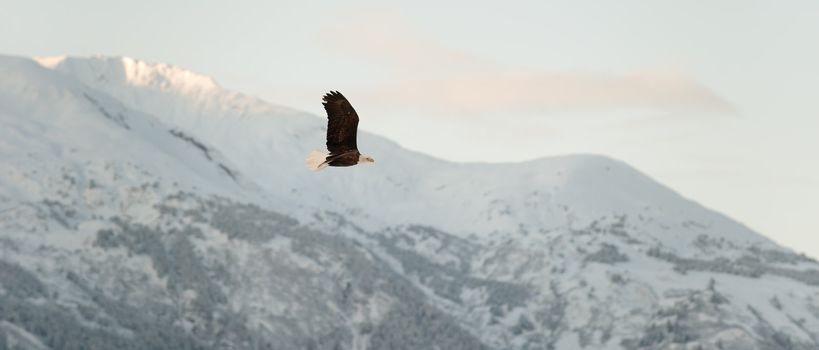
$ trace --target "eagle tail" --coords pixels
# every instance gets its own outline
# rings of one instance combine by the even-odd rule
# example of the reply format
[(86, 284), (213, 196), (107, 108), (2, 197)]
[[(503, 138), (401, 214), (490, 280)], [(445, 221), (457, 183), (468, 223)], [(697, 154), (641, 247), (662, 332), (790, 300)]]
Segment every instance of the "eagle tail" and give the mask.
[(313, 150), (308, 156), (305, 162), (306, 167), (311, 170), (316, 171), (326, 168), (328, 164), (326, 159), (329, 154), (328, 152), (317, 151)]

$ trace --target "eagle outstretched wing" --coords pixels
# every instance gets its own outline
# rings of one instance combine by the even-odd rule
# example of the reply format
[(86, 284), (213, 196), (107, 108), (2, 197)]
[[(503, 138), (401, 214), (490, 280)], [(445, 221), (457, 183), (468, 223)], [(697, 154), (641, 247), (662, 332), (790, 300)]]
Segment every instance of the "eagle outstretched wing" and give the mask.
[(328, 122), (326, 146), (331, 155), (339, 155), (350, 151), (357, 150), (357, 143), (356, 139), (359, 117), (347, 99), (342, 94), (337, 91), (331, 91), (323, 97), (323, 105), (328, 116)]

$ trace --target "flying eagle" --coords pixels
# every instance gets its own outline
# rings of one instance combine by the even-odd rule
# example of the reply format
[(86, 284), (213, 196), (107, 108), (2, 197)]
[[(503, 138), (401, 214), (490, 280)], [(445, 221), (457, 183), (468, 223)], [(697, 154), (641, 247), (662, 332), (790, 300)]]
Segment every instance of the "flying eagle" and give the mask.
[(337, 91), (332, 91), (323, 96), (323, 105), (328, 117), (328, 123), (326, 140), (327, 152), (315, 151), (311, 152), (305, 162), (307, 167), (312, 170), (321, 170), (328, 166), (339, 167), (352, 166), (361, 163), (375, 163), (374, 159), (370, 156), (362, 155), (357, 148), (356, 140), (359, 117), (347, 99)]

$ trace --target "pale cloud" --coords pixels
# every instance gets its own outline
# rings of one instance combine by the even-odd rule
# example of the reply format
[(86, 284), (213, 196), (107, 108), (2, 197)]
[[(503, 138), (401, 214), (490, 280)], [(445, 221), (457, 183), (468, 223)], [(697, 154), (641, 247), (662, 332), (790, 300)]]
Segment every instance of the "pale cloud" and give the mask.
[(610, 74), (595, 72), (551, 72), (514, 70), (486, 59), (450, 48), (423, 37), (400, 17), (380, 13), (368, 15), (332, 28), (322, 35), (320, 43), (339, 52), (390, 68), (390, 83), (361, 90), (369, 101), (383, 110), (416, 111), (447, 115), (503, 112), (536, 113), (555, 111), (590, 110), (621, 108), (649, 108), (661, 110), (733, 113), (735, 108), (731, 104), (689, 76), (675, 72), (647, 71), (624, 74)]
[(414, 31), (412, 26), (401, 17), (385, 13), (371, 13), (363, 16), (356, 16), (329, 28), (320, 35), (319, 42), (325, 47), (341, 53), (389, 67), (398, 75), (408, 75), (414, 77), (421, 75), (425, 76), (500, 69), (497, 65), (470, 54), (449, 48), (434, 41), (425, 39)]
[(682, 75), (656, 72), (650, 72), (626, 75), (489, 72), (455, 76), (438, 79), (416, 80), (399, 80), (394, 83), (369, 90), (368, 97), (382, 108), (453, 114), (472, 114), (506, 112), (538, 112), (632, 108), (649, 108), (663, 110), (720, 112), (729, 113), (734, 110), (731, 105), (695, 81)]

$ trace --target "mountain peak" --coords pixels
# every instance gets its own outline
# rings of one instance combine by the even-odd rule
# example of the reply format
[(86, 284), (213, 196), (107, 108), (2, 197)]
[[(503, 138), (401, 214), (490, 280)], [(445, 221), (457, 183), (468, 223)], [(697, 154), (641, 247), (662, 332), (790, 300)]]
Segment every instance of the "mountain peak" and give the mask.
[(174, 91), (185, 94), (208, 92), (221, 88), (211, 77), (175, 66), (163, 63), (152, 63), (124, 56), (106, 56), (98, 55), (87, 57), (55, 56), (49, 57), (38, 57), (34, 59), (43, 67), (71, 75), (86, 83), (113, 85), (120, 84), (167, 91)]

